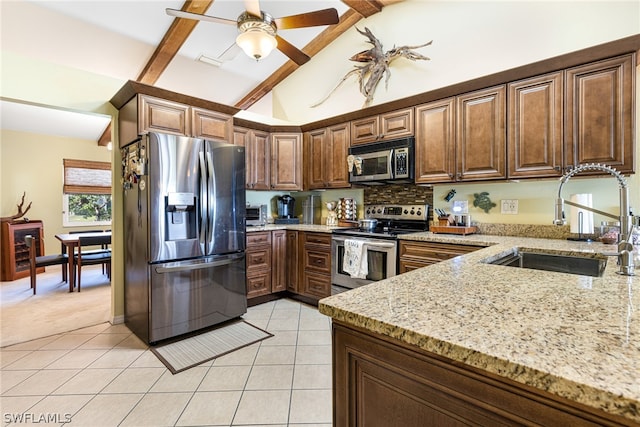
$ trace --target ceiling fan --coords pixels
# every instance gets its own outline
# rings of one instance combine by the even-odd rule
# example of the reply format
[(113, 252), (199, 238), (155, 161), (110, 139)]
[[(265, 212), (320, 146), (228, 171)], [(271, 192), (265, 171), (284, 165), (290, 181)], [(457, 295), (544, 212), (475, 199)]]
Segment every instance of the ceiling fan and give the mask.
[(339, 19), (336, 9), (332, 8), (324, 9), (301, 14), (278, 18), (274, 18), (266, 12), (260, 10), (259, 0), (244, 0), (245, 11), (238, 16), (237, 20), (233, 20), (168, 8), (166, 10), (167, 14), (174, 17), (219, 23), (231, 25), (236, 25), (240, 34), (236, 37), (236, 42), (245, 52), (248, 56), (259, 60), (267, 56), (275, 47), (298, 65), (304, 65), (311, 57), (276, 34), (278, 30), (338, 24)]

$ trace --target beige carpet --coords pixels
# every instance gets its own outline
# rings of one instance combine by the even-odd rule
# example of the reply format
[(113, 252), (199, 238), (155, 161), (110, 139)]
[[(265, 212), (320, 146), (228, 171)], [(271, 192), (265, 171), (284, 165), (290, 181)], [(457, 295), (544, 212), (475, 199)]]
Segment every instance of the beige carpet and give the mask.
[(68, 284), (61, 280), (61, 271), (59, 266), (46, 267), (46, 272), (37, 275), (37, 294), (33, 296), (28, 277), (10, 282), (0, 282), (0, 347), (3, 347), (106, 322), (110, 320), (111, 290), (109, 279), (102, 272), (100, 265), (83, 267), (82, 274), (82, 292), (68, 293)]

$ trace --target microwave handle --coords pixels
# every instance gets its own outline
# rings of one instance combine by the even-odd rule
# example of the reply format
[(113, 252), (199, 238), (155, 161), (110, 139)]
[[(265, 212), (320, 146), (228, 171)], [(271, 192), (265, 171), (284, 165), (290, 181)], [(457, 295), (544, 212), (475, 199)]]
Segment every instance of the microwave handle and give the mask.
[(388, 165), (388, 169), (390, 173), (390, 177), (391, 179), (395, 178), (395, 149), (391, 149), (389, 154)]

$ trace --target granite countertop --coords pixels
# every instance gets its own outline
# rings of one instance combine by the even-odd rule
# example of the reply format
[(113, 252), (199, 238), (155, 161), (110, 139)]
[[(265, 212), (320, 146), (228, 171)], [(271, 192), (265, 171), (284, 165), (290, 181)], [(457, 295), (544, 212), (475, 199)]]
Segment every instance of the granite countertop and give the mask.
[(268, 231), (279, 230), (286, 230), (303, 231), (312, 232), (331, 233), (335, 229), (339, 227), (335, 226), (331, 226), (315, 224), (268, 224), (264, 226), (246, 226), (246, 232)]
[(592, 254), (616, 251), (613, 245), (562, 240), (480, 235), (457, 236), (425, 232), (401, 236), (401, 239), (487, 246), (477, 251), (323, 299), (319, 303), (319, 311), (342, 322), (397, 339), (425, 350), (601, 410), (640, 422), (640, 268), (635, 276), (617, 275), (616, 257), (609, 257), (604, 275), (599, 278), (487, 264), (483, 260), (494, 259), (518, 247), (554, 252)]

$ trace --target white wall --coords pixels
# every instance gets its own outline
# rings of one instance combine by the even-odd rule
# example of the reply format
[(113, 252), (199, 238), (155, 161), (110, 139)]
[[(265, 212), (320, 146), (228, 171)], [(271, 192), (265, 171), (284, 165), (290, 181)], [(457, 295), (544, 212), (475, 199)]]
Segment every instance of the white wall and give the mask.
[[(60, 244), (54, 236), (59, 233), (67, 232), (71, 229), (63, 227), (63, 158), (72, 159), (111, 162), (111, 152), (104, 147), (98, 146), (96, 141), (73, 139), (32, 133), (2, 130), (0, 136), (0, 216), (11, 216), (18, 212), (17, 208), (23, 193), (26, 193), (24, 209), (31, 202), (32, 206), (26, 215), (30, 219), (43, 221), (44, 225), (46, 255), (60, 252)], [(114, 179), (114, 186), (119, 183), (117, 175)]]
[[(380, 104), (541, 60), (640, 33), (640, 1), (444, 1), (406, 0), (400, 3), (385, 7), (382, 12), (356, 24), (360, 30), (367, 26), (388, 51), (395, 45), (418, 45), (433, 39), (433, 45), (416, 50), (432, 60), (415, 62), (401, 58), (391, 63), (388, 90), (381, 81), (375, 95), (373, 105)], [(372, 46), (353, 27), (335, 41), (273, 90), (273, 113), (275, 117), (297, 123), (307, 123), (353, 111), (362, 107), (364, 101), (355, 78), (348, 79), (322, 106), (314, 108), (309, 106), (323, 98), (356, 63), (348, 60), (353, 55)]]

